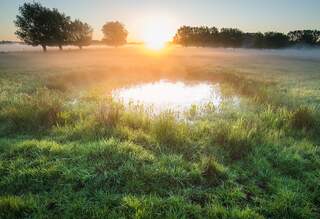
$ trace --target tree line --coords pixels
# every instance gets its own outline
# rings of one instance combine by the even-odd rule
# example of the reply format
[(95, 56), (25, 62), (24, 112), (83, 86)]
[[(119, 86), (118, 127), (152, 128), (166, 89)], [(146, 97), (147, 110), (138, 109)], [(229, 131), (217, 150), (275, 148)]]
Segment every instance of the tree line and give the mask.
[[(56, 9), (51, 9), (43, 6), (39, 3), (33, 2), (31, 3), (25, 3), (19, 7), (19, 14), (14, 22), (17, 28), (15, 33), (18, 37), (20, 39), (29, 45), (42, 47), (44, 52), (46, 51), (48, 46), (57, 46), (61, 51), (64, 46), (69, 45), (78, 46), (80, 49), (84, 46), (91, 45), (93, 29), (90, 25), (79, 20), (71, 20), (71, 18), (60, 12)], [(114, 22), (108, 22), (103, 26), (102, 31), (104, 35), (103, 42), (108, 45), (119, 46), (126, 43), (128, 32), (122, 23), (116, 21)]]
[(173, 39), (173, 43), (178, 44), (185, 46), (216, 47), (226, 47), (237, 48), (241, 47), (252, 48), (284, 48), (289, 46), (300, 45), (316, 46), (320, 46), (320, 30), (300, 30), (292, 31), (286, 34), (280, 32), (252, 33), (246, 33), (236, 28), (223, 28), (219, 31), (217, 27), (197, 26), (181, 26), (177, 31)]
[[(16, 35), (28, 45), (37, 46), (42, 46), (44, 52), (48, 46), (57, 46), (62, 50), (63, 46), (70, 45), (81, 47), (91, 45), (93, 29), (90, 25), (77, 19), (73, 20), (68, 16), (60, 12), (56, 9), (47, 8), (36, 2), (26, 3), (19, 7), (19, 14), (14, 22), (17, 28)], [(182, 26), (177, 31), (172, 42), (178, 44), (185, 46), (218, 47), (228, 47), (237, 48), (241, 47), (252, 48), (282, 48), (297, 45), (320, 46), (320, 30), (300, 30), (292, 31), (286, 34), (280, 32), (252, 33), (246, 33), (236, 28), (223, 28), (219, 29), (215, 27), (199, 26)], [(117, 47), (127, 43), (128, 32), (123, 24), (117, 21), (112, 21), (105, 24), (102, 28), (104, 36), (102, 43)]]

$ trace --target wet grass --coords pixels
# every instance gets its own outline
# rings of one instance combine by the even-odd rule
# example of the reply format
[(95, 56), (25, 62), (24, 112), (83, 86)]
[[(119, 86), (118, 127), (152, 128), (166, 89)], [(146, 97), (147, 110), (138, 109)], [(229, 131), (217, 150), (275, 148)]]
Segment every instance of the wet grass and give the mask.
[[(5, 55), (6, 63), (0, 62), (0, 218), (319, 218), (320, 188), (319, 184), (320, 152), (320, 114), (317, 100), (310, 102), (294, 94), (295, 86), (279, 80), (274, 72), (270, 78), (234, 67), (223, 68), (212, 66), (194, 57), (194, 66), (189, 66), (190, 56), (185, 60), (176, 54), (164, 74), (162, 66), (165, 60), (154, 60), (144, 54), (138, 59), (152, 59), (153, 63), (146, 70), (156, 70), (156, 74), (143, 77), (125, 73), (129, 68), (133, 71), (144, 69), (135, 58), (125, 57), (129, 64), (124, 65), (118, 57), (115, 61), (120, 63), (118, 67), (107, 68), (103, 71), (100, 62), (91, 60), (82, 63), (79, 68), (78, 57), (84, 53), (62, 53), (49, 63), (50, 72), (44, 71), (45, 66), (34, 67), (24, 72), (23, 63), (28, 64), (40, 59), (38, 53), (33, 61), (27, 54)], [(180, 68), (183, 63), (186, 67), (178, 77), (190, 80), (210, 80), (220, 83), (226, 96), (238, 95), (241, 99), (240, 106), (235, 106), (225, 101), (219, 109), (210, 106), (194, 107), (186, 113), (188, 120), (179, 118), (171, 111), (155, 115), (142, 106), (132, 105), (128, 108), (106, 96), (103, 87), (113, 86), (118, 79), (113, 75), (119, 73), (119, 81), (128, 82), (131, 77), (135, 82), (156, 79)], [(94, 74), (94, 63), (100, 73), (92, 77), (70, 76), (72, 70), (78, 66), (81, 76), (81, 68)], [(305, 70), (306, 85), (310, 77), (320, 82), (320, 76), (315, 73)], [(313, 83), (307, 88), (310, 96), (317, 94), (319, 87)], [(68, 56), (75, 64), (60, 60), (59, 56)], [(27, 57), (26, 61), (20, 60), (20, 56)], [(57, 55), (49, 53), (48, 57)], [(279, 73), (279, 78), (285, 77)], [(124, 75), (130, 78), (124, 80)]]

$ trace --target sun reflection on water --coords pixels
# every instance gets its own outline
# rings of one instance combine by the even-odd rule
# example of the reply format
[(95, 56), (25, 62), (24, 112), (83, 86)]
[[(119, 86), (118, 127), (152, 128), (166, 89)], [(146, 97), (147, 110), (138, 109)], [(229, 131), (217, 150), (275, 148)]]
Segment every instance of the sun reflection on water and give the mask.
[(188, 109), (194, 105), (201, 105), (210, 103), (218, 107), (222, 100), (221, 93), (218, 85), (216, 85), (205, 82), (193, 84), (188, 84), (181, 81), (173, 82), (164, 80), (160, 80), (160, 81), (152, 83), (148, 83), (136, 86), (129, 87), (117, 89), (112, 92), (112, 96), (116, 99), (122, 101), (126, 104), (132, 102), (138, 104), (142, 104), (146, 106), (151, 106), (157, 111), (169, 110), (179, 111), (183, 111)]

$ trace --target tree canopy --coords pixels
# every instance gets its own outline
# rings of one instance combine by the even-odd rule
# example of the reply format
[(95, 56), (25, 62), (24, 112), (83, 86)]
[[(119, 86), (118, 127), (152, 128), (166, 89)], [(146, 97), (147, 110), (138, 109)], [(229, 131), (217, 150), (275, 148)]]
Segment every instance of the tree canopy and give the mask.
[(278, 32), (254, 33), (245, 33), (238, 29), (234, 28), (223, 28), (219, 31), (216, 27), (196, 26), (195, 27), (187, 26), (181, 26), (177, 31), (173, 39), (173, 43), (178, 44), (185, 46), (203, 46), (226, 47), (236, 48), (240, 47), (255, 48), (284, 48), (290, 46), (300, 45), (300, 44), (313, 46), (320, 45), (320, 31), (314, 30), (302, 30), (292, 31), (287, 34), (282, 33)]
[(319, 44), (320, 42), (320, 31), (318, 30), (295, 30), (297, 31), (292, 31), (288, 33), (288, 36), (291, 42), (293, 42), (297, 44), (303, 44), (312, 45)]
[(86, 23), (84, 23), (79, 20), (75, 20), (70, 23), (70, 31), (71, 29), (70, 36), (70, 43), (73, 45), (77, 46), (81, 49), (84, 46), (90, 45), (92, 38), (93, 29)]
[(118, 21), (111, 21), (113, 22), (108, 22), (102, 27), (102, 31), (104, 35), (103, 41), (105, 44), (115, 46), (115, 47), (123, 45), (127, 43), (127, 40), (128, 32), (123, 24)]
[(26, 3), (19, 7), (19, 15), (16, 16), (16, 20), (14, 22), (18, 30), (15, 33), (19, 38), (27, 44), (34, 46), (42, 46), (44, 52), (47, 50), (47, 46), (58, 46), (61, 50), (63, 45), (76, 45), (80, 47), (85, 45), (89, 45), (91, 40), (92, 29), (89, 25), (78, 20), (71, 21), (70, 17), (60, 12), (56, 9), (51, 9), (47, 8), (36, 2)]
[(50, 9), (47, 8), (38, 3), (24, 3), (24, 5), (19, 8), (20, 15), (17, 15), (16, 19), (15, 24), (18, 28), (16, 32), (15, 32), (18, 37), (26, 43), (30, 45), (35, 46), (41, 45), (44, 51), (46, 50), (46, 46), (54, 44), (53, 36), (49, 34), (55, 31), (50, 19), (48, 19), (51, 13)]
[[(36, 2), (25, 2), (19, 9), (19, 14), (14, 22), (17, 28), (16, 35), (28, 45), (37, 46), (41, 46), (45, 52), (48, 46), (57, 46), (62, 50), (63, 45), (72, 45), (77, 46), (81, 49), (84, 46), (90, 45), (92, 41), (92, 36), (93, 30), (90, 25), (79, 20), (72, 21), (70, 17), (60, 12), (56, 9), (50, 9)], [(292, 31), (287, 34), (278, 32), (254, 33), (246, 33), (236, 28), (221, 28), (219, 31), (216, 27), (200, 26), (182, 26), (177, 31), (173, 39), (173, 43), (185, 46), (199, 46), (226, 47), (237, 48), (241, 47), (254, 48), (283, 48), (296, 45), (320, 46), (320, 30), (298, 30)], [(128, 32), (123, 24), (118, 21), (107, 22), (102, 28), (104, 36), (102, 42), (108, 45), (117, 47), (127, 43)]]

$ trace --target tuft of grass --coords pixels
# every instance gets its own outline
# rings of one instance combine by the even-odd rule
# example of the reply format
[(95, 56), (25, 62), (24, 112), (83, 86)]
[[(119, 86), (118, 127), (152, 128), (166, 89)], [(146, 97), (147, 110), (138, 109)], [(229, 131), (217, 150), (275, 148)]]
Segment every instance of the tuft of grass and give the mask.
[(227, 171), (225, 167), (221, 164), (216, 161), (212, 158), (211, 157), (209, 158), (204, 158), (201, 163), (201, 170), (202, 175), (205, 179), (207, 184), (210, 185), (216, 186), (223, 182), (223, 181), (227, 179)]
[(46, 130), (54, 125), (58, 123), (58, 114), (62, 111), (63, 105), (63, 100), (62, 96), (57, 93), (51, 91), (46, 89), (39, 89), (33, 94), (22, 94), (18, 96), (14, 96), (11, 101), (4, 106), (0, 110), (0, 119), (1, 123), (0, 129), (2, 129), (2, 134), (8, 134), (27, 133)]
[(25, 200), (25, 198), (17, 196), (0, 196), (0, 218), (14, 219), (15, 218), (27, 218), (35, 209), (34, 203), (33, 203), (29, 201)]
[(172, 149), (173, 150), (181, 148), (184, 148), (188, 142), (188, 128), (186, 124), (182, 122), (178, 122), (176, 117), (173, 112), (166, 112), (162, 113), (154, 119), (151, 130), (153, 135), (157, 142), (161, 145)]
[(111, 100), (112, 101), (103, 101), (99, 107), (95, 117), (96, 121), (102, 125), (106, 127), (114, 128), (119, 122), (121, 117), (121, 113), (122, 113), (124, 109), (122, 105)]
[(223, 122), (218, 124), (213, 131), (212, 135), (212, 139), (214, 143), (221, 147), (228, 152), (231, 159), (234, 160), (238, 160), (242, 158), (248, 154), (254, 145), (258, 143), (258, 133), (256, 127), (252, 127), (250, 123), (241, 118), (232, 123), (227, 123)]
[(242, 209), (236, 208), (227, 208), (222, 206), (218, 204), (215, 204), (210, 207), (208, 211), (208, 217), (211, 218), (219, 218), (242, 219), (262, 219), (265, 217), (264, 216), (253, 210), (249, 208)]
[(291, 123), (294, 128), (299, 129), (303, 129), (310, 130), (314, 128), (316, 124), (316, 119), (312, 110), (306, 107), (299, 107), (299, 108), (293, 111), (291, 117)]

